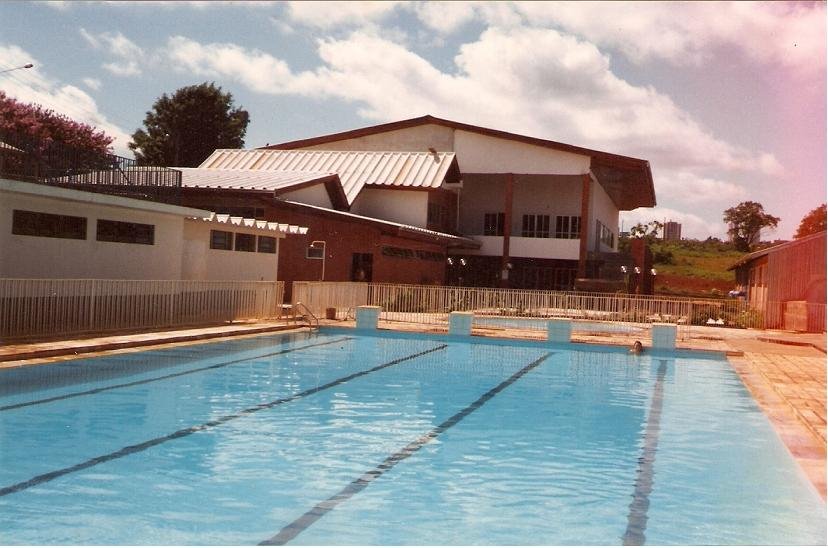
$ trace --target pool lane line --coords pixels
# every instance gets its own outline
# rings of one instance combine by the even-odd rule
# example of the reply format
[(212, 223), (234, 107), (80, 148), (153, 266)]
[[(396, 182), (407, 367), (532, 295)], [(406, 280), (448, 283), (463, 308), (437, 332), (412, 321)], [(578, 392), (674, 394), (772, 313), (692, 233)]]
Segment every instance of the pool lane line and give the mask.
[(86, 469), (106, 462), (137, 453), (169, 441), (186, 437), (192, 434), (222, 425), (233, 420), (306, 397), (391, 366), (395, 365), (447, 348), (446, 343), (436, 347), (390, 361), (371, 368), (342, 377), (316, 387), (282, 398), (243, 409), (235, 413), (223, 416), (208, 422), (182, 429), (167, 435), (151, 439), (138, 444), (124, 447), (111, 453), (92, 458), (78, 464), (36, 476), (28, 480), (0, 488), (0, 497), (15, 493), (50, 481), (69, 474)]
[(645, 532), (648, 519), (647, 512), (650, 504), (649, 497), (653, 488), (654, 466), (660, 432), (660, 419), (663, 405), (664, 389), (664, 380), (667, 368), (666, 360), (660, 360), (659, 366), (644, 437), (644, 445), (639, 461), (639, 467), (634, 489), (633, 498), (629, 508), (626, 530), (623, 537), (623, 545), (631, 546), (639, 546), (645, 543)]
[(228, 366), (246, 361), (286, 354), (297, 351), (351, 340), (354, 337), (344, 337), (342, 338), (278, 351), (260, 355), (223, 362), (209, 366), (131, 382), (103, 387), (80, 392), (71, 393), (22, 403), (0, 406), (0, 412), (36, 405), (48, 403), (82, 396), (91, 395), (111, 390), (135, 386), (168, 379)]
[(545, 361), (553, 352), (544, 355), (522, 368), (507, 379), (485, 393), (475, 401), (428, 432), (386, 458), (377, 466), (350, 483), (338, 493), (319, 503), (304, 514), (286, 526), (278, 533), (272, 537), (260, 542), (258, 546), (285, 545), (337, 506), (346, 501), (363, 490), (372, 482), (394, 467), (398, 463), (413, 455), (417, 451), (486, 403), (500, 392), (512, 384)]

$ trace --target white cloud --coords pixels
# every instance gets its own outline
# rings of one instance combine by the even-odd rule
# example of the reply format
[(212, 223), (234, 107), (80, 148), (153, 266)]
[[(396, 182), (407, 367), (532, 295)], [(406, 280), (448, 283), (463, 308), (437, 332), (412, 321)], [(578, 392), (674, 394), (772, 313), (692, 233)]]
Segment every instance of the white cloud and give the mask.
[(302, 1), (293, 1), (287, 3), (286, 15), (295, 22), (307, 26), (322, 29), (331, 29), (346, 26), (362, 26), (374, 24), (385, 18), (406, 2), (386, 1), (381, 2), (367, 1), (351, 1), (347, 2), (335, 1), (306, 2)]
[(698, 175), (698, 174), (686, 171), (657, 170), (654, 176), (657, 196), (669, 196), (672, 203), (683, 203), (690, 207), (702, 205), (711, 206), (719, 203), (723, 210), (733, 204), (747, 199), (749, 195), (748, 189), (741, 185), (733, 182)]
[(78, 31), (84, 39), (96, 50), (102, 50), (115, 57), (118, 61), (105, 63), (101, 66), (113, 74), (119, 76), (136, 76), (142, 74), (141, 65), (147, 61), (147, 56), (143, 49), (120, 33), (114, 33), (106, 32), (94, 35), (82, 28)]
[(664, 207), (658, 206), (654, 208), (640, 209), (627, 212), (621, 212), (620, 219), (624, 230), (628, 231), (631, 227), (638, 223), (646, 224), (652, 221), (675, 221), (682, 224), (682, 238), (705, 239), (710, 236), (726, 239), (727, 226), (722, 222), (711, 222), (695, 214)]
[(82, 78), (82, 82), (89, 88), (96, 91), (100, 89), (102, 85), (102, 83), (100, 79), (88, 77), (89, 78)]
[(93, 126), (114, 138), (113, 147), (116, 154), (131, 155), (127, 145), (131, 137), (122, 129), (110, 121), (100, 111), (94, 99), (78, 87), (61, 83), (43, 73), (39, 67), (40, 63), (24, 50), (16, 46), (0, 44), (0, 57), (11, 64), (20, 65), (31, 62), (36, 66), (32, 69), (0, 75), (0, 90), (22, 102), (39, 104), (75, 120)]
[(825, 3), (759, 2), (539, 2), (493, 3), (461, 2), (417, 4), (414, 11), (423, 23), (433, 30), (446, 34), (454, 32), (474, 19), (496, 27), (511, 27), (517, 24), (534, 27), (555, 27), (584, 38), (599, 46), (613, 48), (639, 64), (657, 58), (678, 65), (699, 64), (727, 50), (735, 50), (759, 63), (788, 67), (800, 76), (823, 79), (826, 62), (825, 48), (826, 16)]

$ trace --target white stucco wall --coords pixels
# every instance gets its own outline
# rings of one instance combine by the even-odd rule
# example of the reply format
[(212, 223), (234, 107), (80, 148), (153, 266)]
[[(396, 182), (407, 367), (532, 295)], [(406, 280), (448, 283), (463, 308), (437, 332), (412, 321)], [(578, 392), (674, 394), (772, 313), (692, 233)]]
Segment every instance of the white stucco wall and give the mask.
[[(220, 280), (273, 281), (277, 279), (278, 247), (280, 237), (277, 233), (248, 227), (240, 227), (223, 223), (206, 222), (201, 220), (186, 220), (184, 227), (184, 242), (182, 260), (183, 264), (182, 271), (184, 279)], [(210, 230), (219, 230), (231, 232), (277, 237), (277, 253), (275, 254), (229, 250), (217, 250), (209, 248)]]
[(454, 147), (463, 173), (507, 173), (573, 175), (588, 173), (590, 165), (590, 156), (568, 153), (526, 143), (469, 132), (457, 130), (454, 137)]
[(292, 191), (280, 194), (279, 197), (286, 200), (328, 208), (332, 208), (330, 197), (324, 184), (320, 183), (315, 185)]
[(446, 127), (433, 124), (424, 125), (355, 138), (305, 147), (310, 150), (349, 150), (372, 151), (426, 151), (431, 147), (438, 151), (445, 152), (454, 150), (454, 130)]
[[(590, 225), (589, 223), (590, 230), (588, 242), (588, 249), (606, 252), (617, 250), (617, 244), (619, 221), (619, 212), (609, 196), (600, 184), (599, 185), (594, 178), (591, 181), (591, 190)], [(609, 247), (604, 244), (599, 242), (598, 238), (596, 220), (600, 221), (611, 230), (614, 236), (614, 247)]]
[[(0, 186), (0, 277), (13, 278), (90, 278), (113, 279), (179, 279), (181, 275), (181, 256), (183, 245), (183, 215), (136, 208), (160, 206), (140, 201), (14, 182)], [(14, 209), (87, 218), (87, 232), (85, 240), (16, 235), (12, 233), (12, 218)], [(99, 219), (155, 225), (154, 245), (96, 241), (96, 226)], [(20, 190), (35, 188), (36, 193), (8, 191), (10, 187)], [(174, 209), (173, 205), (158, 209)]]
[(354, 202), (351, 208), (351, 213), (364, 216), (377, 218), (424, 228), (427, 228), (428, 192), (424, 190), (408, 190), (364, 188)]

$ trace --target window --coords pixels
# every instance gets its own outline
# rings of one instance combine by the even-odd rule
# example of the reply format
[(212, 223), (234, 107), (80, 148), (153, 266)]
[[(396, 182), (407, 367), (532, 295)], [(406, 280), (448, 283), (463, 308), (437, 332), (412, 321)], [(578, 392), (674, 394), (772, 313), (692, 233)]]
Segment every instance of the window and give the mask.
[(255, 252), (256, 248), (256, 236), (252, 234), (240, 233), (236, 233), (235, 238), (235, 250), (238, 251), (251, 252)]
[(608, 247), (612, 248), (614, 244), (614, 234), (609, 228), (599, 221), (595, 221), (597, 222), (597, 226), (599, 241)]
[(522, 237), (539, 238), (550, 238), (550, 219), (549, 215), (529, 215), (523, 215), (522, 234), (521, 232)]
[(580, 216), (557, 216), (556, 221), (555, 238), (570, 239), (576, 239), (580, 238)]
[(501, 213), (485, 213), (484, 218), (484, 229), (483, 234), (489, 236), (503, 236), (504, 232), (505, 217), (505, 213), (499, 212)]
[(316, 247), (312, 246), (308, 246), (306, 250), (306, 259), (323, 259), (324, 257), (325, 250), (322, 246)]
[(87, 218), (19, 210), (13, 210), (12, 234), (19, 235), (86, 240), (86, 234)]
[(233, 233), (224, 231), (211, 230), (211, 238), (210, 247), (211, 249), (226, 250), (232, 250), (233, 246)]
[(266, 253), (275, 254), (277, 248), (276, 241), (276, 237), (262, 236), (258, 236), (258, 246), (257, 251), (260, 253)]
[(96, 229), (96, 241), (151, 245), (154, 245), (154, 225), (98, 219)]

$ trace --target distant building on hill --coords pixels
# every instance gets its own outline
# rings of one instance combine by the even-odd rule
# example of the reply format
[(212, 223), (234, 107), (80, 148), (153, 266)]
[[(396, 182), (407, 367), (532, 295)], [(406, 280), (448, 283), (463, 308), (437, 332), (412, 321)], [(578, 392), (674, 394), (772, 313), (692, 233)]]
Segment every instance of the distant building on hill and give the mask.
[(663, 233), (663, 239), (670, 241), (676, 241), (681, 239), (681, 232), (682, 224), (674, 221), (669, 221), (664, 224)]

